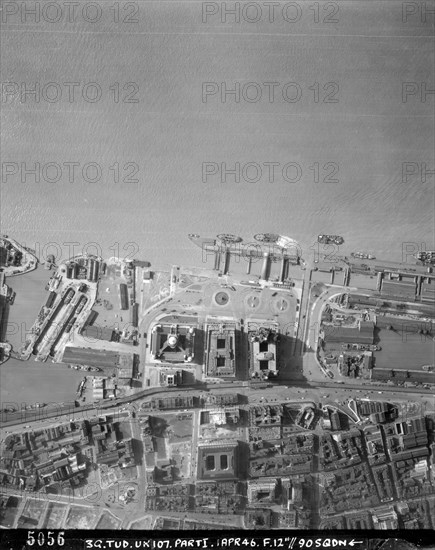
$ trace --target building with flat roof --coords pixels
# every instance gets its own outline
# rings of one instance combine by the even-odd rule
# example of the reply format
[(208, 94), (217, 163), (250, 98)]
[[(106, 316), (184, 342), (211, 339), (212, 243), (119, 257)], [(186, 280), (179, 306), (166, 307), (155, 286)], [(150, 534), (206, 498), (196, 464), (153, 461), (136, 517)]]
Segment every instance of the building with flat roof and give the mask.
[(128, 288), (126, 284), (122, 282), (119, 286), (120, 310), (128, 310), (129, 308)]
[(354, 327), (342, 326), (336, 326), (326, 325), (323, 327), (325, 336), (324, 336), (326, 343), (348, 343), (369, 344), (373, 344), (374, 340), (374, 329), (375, 327), (373, 322), (361, 321)]
[(197, 475), (199, 480), (226, 480), (237, 479), (238, 475), (238, 442), (222, 440), (216, 442), (200, 443), (198, 447)]
[(188, 395), (183, 397), (176, 396), (172, 396), (164, 398), (152, 398), (150, 403), (151, 403), (152, 408), (156, 408), (161, 410), (165, 410), (187, 408), (191, 408), (197, 405), (195, 401), (196, 399), (195, 397)]
[(383, 297), (387, 297), (390, 296), (407, 301), (414, 301), (416, 294), (416, 283), (412, 281), (403, 281), (385, 280), (385, 278), (382, 282), (381, 292)]
[(236, 332), (234, 324), (221, 324), (208, 325), (206, 331), (206, 340), (207, 344), (206, 353), (206, 372), (207, 376), (215, 377), (234, 378), (236, 374), (235, 348)]
[(110, 328), (101, 326), (101, 327), (93, 325), (87, 326), (80, 332), (84, 337), (91, 340), (104, 340), (109, 342), (114, 341), (114, 330)]
[(398, 527), (398, 516), (393, 506), (384, 506), (379, 508), (378, 508), (373, 512), (372, 517), (373, 521), (374, 529), (378, 530), (397, 529)]
[(265, 503), (265, 502), (272, 503), (275, 499), (278, 482), (278, 478), (267, 477), (258, 479), (252, 480), (247, 481), (247, 496), (249, 505), (253, 505)]
[(66, 346), (62, 358), (62, 362), (77, 365), (82, 365), (94, 367), (101, 369), (114, 369), (118, 366), (119, 354), (114, 351), (83, 348), (72, 346)]
[(72, 346), (66, 346), (61, 361), (68, 364), (86, 366), (98, 369), (103, 376), (110, 376), (126, 369), (130, 372), (130, 377), (136, 377), (137, 363), (137, 356), (132, 353), (124, 353), (106, 350), (83, 348)]
[(275, 330), (267, 327), (262, 327), (257, 330), (249, 333), (250, 359), (250, 377), (265, 379), (277, 375), (277, 344), (278, 336)]
[(183, 382), (183, 372), (179, 370), (172, 370), (168, 371), (164, 371), (160, 372), (160, 378), (159, 376), (160, 385), (164, 387), (173, 387), (181, 385)]

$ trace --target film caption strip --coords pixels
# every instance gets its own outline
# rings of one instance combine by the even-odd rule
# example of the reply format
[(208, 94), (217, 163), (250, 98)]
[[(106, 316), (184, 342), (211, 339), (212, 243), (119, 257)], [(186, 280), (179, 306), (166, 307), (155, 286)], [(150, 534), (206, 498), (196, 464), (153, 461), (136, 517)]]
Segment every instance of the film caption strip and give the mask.
[(153, 550), (200, 549), (222, 549), (229, 550), (254, 548), (263, 549), (281, 548), (285, 550), (303, 550), (311, 548), (340, 548), (344, 550), (379, 550), (385, 547), (386, 550), (424, 548), (433, 547), (433, 531), (399, 531), (384, 533), (378, 531), (337, 532), (313, 531), (302, 536), (294, 536), (294, 532), (277, 530), (246, 536), (249, 532), (238, 530), (227, 532), (207, 531), (207, 537), (197, 531), (187, 532), (181, 536), (173, 536), (166, 531), (155, 532), (145, 531), (67, 530), (31, 530), (20, 529), (0, 531), (0, 547), (5, 550), (28, 550), (32, 549), (73, 550), (122, 550), (145, 549)]

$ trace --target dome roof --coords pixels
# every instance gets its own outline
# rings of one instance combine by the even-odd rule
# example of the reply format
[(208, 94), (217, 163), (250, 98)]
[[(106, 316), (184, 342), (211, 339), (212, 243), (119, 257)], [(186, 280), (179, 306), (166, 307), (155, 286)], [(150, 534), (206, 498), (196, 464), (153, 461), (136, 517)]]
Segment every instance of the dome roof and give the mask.
[(168, 338), (168, 343), (171, 347), (175, 347), (177, 344), (177, 342), (178, 340), (176, 335), (170, 335)]

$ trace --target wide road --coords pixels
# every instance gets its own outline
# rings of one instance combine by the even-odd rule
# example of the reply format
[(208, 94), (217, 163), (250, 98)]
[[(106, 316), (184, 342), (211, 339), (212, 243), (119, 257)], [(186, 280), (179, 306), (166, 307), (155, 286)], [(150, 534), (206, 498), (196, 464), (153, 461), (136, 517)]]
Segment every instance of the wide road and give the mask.
[(387, 395), (390, 400), (396, 393), (433, 397), (433, 391), (429, 389), (415, 388), (409, 388), (393, 386), (384, 386), (386, 385), (368, 383), (363, 385), (361, 384), (340, 384), (326, 381), (318, 384), (308, 382), (308, 386), (318, 389), (326, 388), (337, 389), (341, 388), (344, 390), (376, 391), (382, 391), (383, 394)]
[[(248, 396), (264, 391), (260, 388), (249, 390), (245, 383), (238, 381), (230, 384), (216, 384), (196, 387), (174, 388), (152, 388), (141, 391), (134, 395), (116, 400), (108, 400), (84, 407), (75, 407), (71, 404), (67, 406), (56, 408), (52, 410), (46, 408), (33, 410), (19, 411), (12, 413), (2, 413), (2, 419), (0, 423), (0, 428), (24, 425), (30, 425), (35, 422), (52, 418), (59, 418), (59, 421), (65, 421), (66, 417), (72, 417), (78, 420), (88, 418), (100, 414), (111, 413), (116, 407), (121, 407), (130, 402), (148, 397), (160, 395), (165, 398), (169, 393), (179, 393), (189, 391), (208, 391), (229, 389), (233, 394), (237, 389), (247, 390)], [(386, 399), (392, 400), (397, 393), (426, 397), (433, 397), (433, 391), (420, 388), (409, 388), (370, 383), (364, 385), (353, 383), (341, 384), (327, 380), (319, 382), (298, 381), (287, 380), (281, 383), (272, 385), (279, 387), (291, 385), (296, 388), (309, 388), (322, 390), (327, 388), (339, 390), (382, 391)]]
[[(1, 491), (2, 495), (8, 495), (12, 496), (17, 495), (22, 495), (29, 496), (34, 499), (36, 498), (40, 501), (50, 502), (67, 505), (75, 504), (89, 507), (100, 506), (101, 504), (95, 502), (95, 493), (90, 493), (83, 497), (73, 494), (59, 494), (38, 492), (36, 493), (28, 493), (15, 487), (8, 487), (2, 486)], [(18, 513), (16, 517), (20, 517)]]

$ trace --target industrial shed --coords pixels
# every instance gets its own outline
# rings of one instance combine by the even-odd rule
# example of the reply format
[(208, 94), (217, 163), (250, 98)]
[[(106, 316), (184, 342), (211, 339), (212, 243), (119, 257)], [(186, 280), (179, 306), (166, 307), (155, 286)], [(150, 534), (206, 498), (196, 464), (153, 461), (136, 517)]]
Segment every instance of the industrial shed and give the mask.
[(362, 322), (357, 326), (353, 327), (339, 326), (324, 326), (325, 338), (326, 343), (346, 343), (369, 344), (373, 344), (374, 340), (374, 322)]

